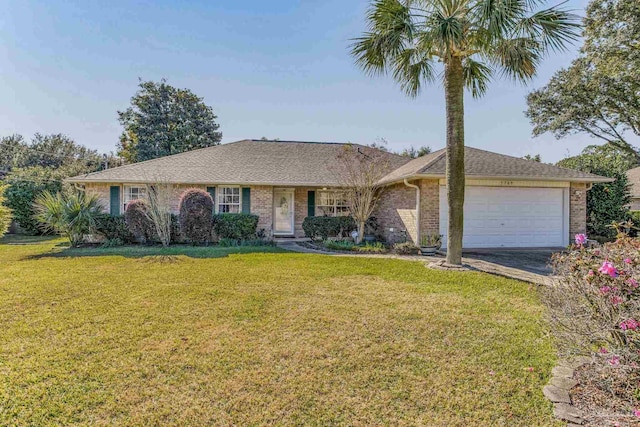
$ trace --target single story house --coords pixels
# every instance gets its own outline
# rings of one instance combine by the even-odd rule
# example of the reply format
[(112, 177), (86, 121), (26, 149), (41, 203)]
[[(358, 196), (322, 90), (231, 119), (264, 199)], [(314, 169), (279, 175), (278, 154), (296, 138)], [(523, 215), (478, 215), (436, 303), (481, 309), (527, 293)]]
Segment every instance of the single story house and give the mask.
[[(178, 209), (179, 194), (186, 188), (197, 187), (207, 190), (214, 198), (216, 212), (249, 212), (259, 216), (258, 228), (275, 237), (303, 237), (302, 221), (309, 215), (347, 215), (349, 208), (341, 190), (342, 185), (332, 165), (345, 145), (336, 143), (243, 140), (74, 177), (69, 180), (100, 196), (107, 211), (120, 215), (129, 201), (145, 196), (145, 184), (160, 182), (176, 184), (174, 210)], [(465, 151), (466, 188), (464, 214), (464, 247), (556, 247), (568, 245), (573, 235), (586, 231), (586, 194), (593, 182), (606, 182), (610, 179), (587, 173), (467, 147)], [(389, 173), (379, 182), (387, 188), (374, 213), (386, 238), (393, 241), (408, 239), (417, 242), (424, 233), (441, 233), (446, 240), (448, 211), (445, 183), (446, 162), (444, 149), (415, 159), (388, 153)]]
[(627, 171), (626, 173), (629, 185), (631, 199), (630, 206), (630, 210), (635, 211), (640, 210), (640, 167), (636, 167)]

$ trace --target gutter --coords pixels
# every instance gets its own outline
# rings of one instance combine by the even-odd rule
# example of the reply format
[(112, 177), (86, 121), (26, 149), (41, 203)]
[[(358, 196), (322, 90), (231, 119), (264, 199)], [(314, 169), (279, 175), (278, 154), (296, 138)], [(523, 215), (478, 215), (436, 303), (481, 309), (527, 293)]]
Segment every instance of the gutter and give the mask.
[(407, 178), (405, 178), (404, 181), (405, 186), (416, 189), (416, 241), (414, 242), (417, 247), (420, 243), (420, 189), (418, 185), (412, 184), (409, 183)]

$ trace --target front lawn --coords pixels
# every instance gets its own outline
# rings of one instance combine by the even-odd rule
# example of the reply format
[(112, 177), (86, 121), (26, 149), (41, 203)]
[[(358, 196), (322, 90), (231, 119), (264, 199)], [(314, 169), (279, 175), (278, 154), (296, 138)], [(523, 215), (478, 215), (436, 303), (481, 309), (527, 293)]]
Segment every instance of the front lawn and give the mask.
[(253, 253), (214, 258), (183, 256), (160, 257), (114, 249), (76, 249), (66, 252), (58, 240), (21, 245), (17, 239), (0, 245), (0, 425), (333, 425), (552, 426), (551, 406), (540, 392), (556, 359), (535, 289), (527, 284), (479, 273), (458, 273), (427, 270), (420, 262), (286, 253)]

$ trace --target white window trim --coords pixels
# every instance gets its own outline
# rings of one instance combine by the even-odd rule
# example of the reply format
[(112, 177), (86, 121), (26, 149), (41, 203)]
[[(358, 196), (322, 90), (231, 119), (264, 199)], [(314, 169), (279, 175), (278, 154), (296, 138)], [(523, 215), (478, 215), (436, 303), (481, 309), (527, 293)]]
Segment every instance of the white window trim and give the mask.
[(144, 193), (142, 198), (146, 198), (146, 188), (147, 188), (146, 184), (123, 184), (121, 187), (121, 207), (122, 213), (124, 213), (126, 209), (126, 205), (130, 202), (136, 199), (127, 200), (128, 189), (133, 188), (142, 188)]
[[(220, 212), (219, 206), (220, 204), (220, 198), (222, 195), (222, 188), (239, 188), (239, 204), (238, 202), (239, 211), (236, 213), (242, 213), (242, 187), (239, 185), (219, 185), (215, 186), (216, 190), (216, 199), (214, 205), (214, 210), (216, 214), (225, 212)], [(229, 213), (234, 213), (232, 212), (226, 212)]]
[[(333, 208), (333, 214), (327, 215), (336, 217), (339, 216), (347, 216), (350, 214), (350, 207), (347, 201), (347, 205), (338, 204), (339, 198), (346, 199), (346, 197), (336, 197), (337, 194), (344, 194), (347, 192), (343, 190), (317, 190), (316, 204), (315, 208), (316, 210), (316, 214), (321, 213), (325, 216), (327, 214), (321, 211), (322, 208)], [(333, 194), (333, 198), (334, 202), (333, 205), (329, 205), (321, 204), (322, 198), (323, 193)], [(343, 208), (345, 207), (349, 210), (348, 212), (338, 216), (338, 208)]]

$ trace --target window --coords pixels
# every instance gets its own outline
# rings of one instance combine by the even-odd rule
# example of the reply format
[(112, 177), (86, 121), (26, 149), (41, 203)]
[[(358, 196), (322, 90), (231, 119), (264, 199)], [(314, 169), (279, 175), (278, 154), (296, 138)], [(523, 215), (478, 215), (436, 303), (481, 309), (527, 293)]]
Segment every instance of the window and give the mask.
[(218, 190), (218, 213), (240, 213), (241, 209), (240, 203), (241, 205), (240, 188), (238, 187), (220, 187)]
[(350, 211), (349, 207), (349, 203), (345, 192), (333, 191), (322, 191), (318, 193), (318, 199), (316, 205), (317, 211), (319, 215), (336, 216), (344, 216), (349, 215)]
[(124, 186), (124, 195), (123, 206), (126, 211), (126, 207), (129, 202), (146, 197), (146, 186)]

